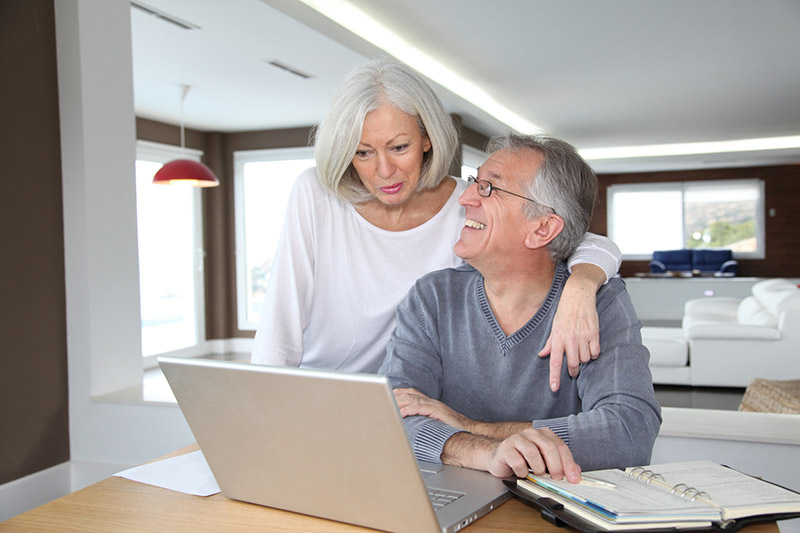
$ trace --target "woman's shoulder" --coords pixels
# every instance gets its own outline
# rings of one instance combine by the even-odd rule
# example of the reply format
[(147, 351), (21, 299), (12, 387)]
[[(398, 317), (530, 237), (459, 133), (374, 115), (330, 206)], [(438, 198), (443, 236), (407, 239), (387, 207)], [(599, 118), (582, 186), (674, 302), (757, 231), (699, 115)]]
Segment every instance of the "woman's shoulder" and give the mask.
[(311, 202), (313, 204), (318, 204), (322, 202), (333, 203), (340, 203), (336, 196), (330, 193), (327, 189), (323, 187), (318, 178), (316, 167), (311, 167), (298, 174), (292, 187), (292, 196), (296, 196), (296, 200)]

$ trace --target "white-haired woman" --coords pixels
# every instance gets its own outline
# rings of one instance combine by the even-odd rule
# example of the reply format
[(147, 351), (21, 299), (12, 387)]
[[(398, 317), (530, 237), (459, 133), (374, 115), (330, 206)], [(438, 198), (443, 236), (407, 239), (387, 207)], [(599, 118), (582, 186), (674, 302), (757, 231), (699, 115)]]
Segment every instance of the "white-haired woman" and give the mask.
[[(329, 109), (314, 133), (316, 167), (301, 173), (293, 187), (253, 348), (252, 363), (319, 368), (356, 372), (376, 372), (383, 361), (386, 344), (394, 327), (397, 306), (417, 279), (427, 272), (463, 264), (452, 249), (466, 220), (458, 199), (468, 183), (447, 175), (458, 144), (457, 130), (438, 98), (417, 72), (398, 62), (379, 59), (357, 67), (342, 81)], [(574, 272), (565, 289), (550, 339), (539, 355), (551, 354), (551, 386), (556, 389), (564, 352), (574, 375), (579, 364), (600, 353), (594, 293), (619, 268), (620, 252), (607, 238), (588, 234), (569, 262)]]

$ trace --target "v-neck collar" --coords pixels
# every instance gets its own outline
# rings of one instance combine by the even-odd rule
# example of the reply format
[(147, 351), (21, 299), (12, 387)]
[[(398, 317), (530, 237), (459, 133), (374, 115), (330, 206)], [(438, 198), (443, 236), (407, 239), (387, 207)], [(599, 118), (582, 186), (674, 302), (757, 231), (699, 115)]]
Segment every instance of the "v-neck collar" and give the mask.
[(524, 325), (510, 336), (506, 336), (493, 313), (485, 291), (485, 281), (481, 273), (476, 285), (478, 301), (485, 318), (499, 346), (503, 356), (507, 355), (512, 348), (526, 339), (541, 323), (548, 314), (565, 281), (569, 274), (564, 263), (559, 263), (556, 267), (554, 277), (547, 295), (542, 304), (532, 318)]

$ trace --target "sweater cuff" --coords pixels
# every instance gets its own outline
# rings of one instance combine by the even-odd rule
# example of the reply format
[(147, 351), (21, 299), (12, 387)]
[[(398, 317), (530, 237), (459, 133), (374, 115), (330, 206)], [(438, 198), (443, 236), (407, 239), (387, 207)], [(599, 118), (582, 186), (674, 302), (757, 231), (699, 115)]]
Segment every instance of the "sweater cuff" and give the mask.
[(567, 418), (561, 417), (563, 418), (558, 418), (546, 420), (539, 420), (533, 421), (533, 428), (547, 428), (554, 432), (568, 447), (570, 443), (568, 423)]
[(441, 464), (441, 455), (446, 441), (453, 435), (463, 431), (459, 429), (454, 428), (436, 420), (431, 420), (420, 428), (416, 435), (413, 445), (415, 455), (418, 460)]

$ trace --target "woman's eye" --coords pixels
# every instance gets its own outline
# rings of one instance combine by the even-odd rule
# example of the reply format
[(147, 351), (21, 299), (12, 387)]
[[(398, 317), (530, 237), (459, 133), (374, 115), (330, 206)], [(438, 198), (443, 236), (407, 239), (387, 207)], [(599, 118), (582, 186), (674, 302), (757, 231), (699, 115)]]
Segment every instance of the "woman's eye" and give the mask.
[(393, 150), (396, 152), (402, 152), (406, 150), (408, 148), (408, 144), (401, 144), (403, 145), (398, 145), (393, 147)]
[(368, 153), (370, 152), (366, 151), (361, 150), (363, 151), (356, 151), (356, 157), (360, 159), (364, 159), (370, 154)]

